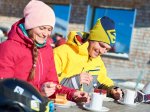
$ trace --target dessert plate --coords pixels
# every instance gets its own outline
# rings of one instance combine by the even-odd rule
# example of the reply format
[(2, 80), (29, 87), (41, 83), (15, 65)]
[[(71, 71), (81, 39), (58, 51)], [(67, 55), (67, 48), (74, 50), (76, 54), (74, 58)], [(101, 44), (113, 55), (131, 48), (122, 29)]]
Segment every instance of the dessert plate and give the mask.
[(84, 109), (89, 110), (95, 112), (106, 112), (110, 110), (109, 108), (103, 106), (101, 110), (98, 110), (90, 108), (89, 104), (85, 104), (84, 106), (83, 104), (83, 108), (86, 108)]
[(133, 104), (127, 104), (122, 101), (123, 100), (118, 100), (117, 102), (124, 105), (133, 106), (139, 105), (139, 103), (137, 102)]
[(55, 103), (53, 104), (57, 107), (68, 108), (72, 106), (75, 106), (76, 104), (76, 103), (71, 101), (67, 101), (67, 103), (63, 104)]

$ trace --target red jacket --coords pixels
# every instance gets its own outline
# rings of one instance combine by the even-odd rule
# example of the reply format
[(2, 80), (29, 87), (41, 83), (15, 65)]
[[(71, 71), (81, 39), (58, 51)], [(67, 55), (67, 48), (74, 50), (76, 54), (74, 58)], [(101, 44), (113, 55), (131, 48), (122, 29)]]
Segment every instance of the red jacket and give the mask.
[(56, 41), (55, 46), (57, 47), (66, 43), (66, 42), (65, 38), (61, 38), (60, 40)]
[[(27, 79), (28, 77), (33, 64), (32, 63), (32, 48), (33, 44), (32, 40), (28, 37), (26, 37), (18, 26), (19, 24), (24, 22), (24, 19), (22, 19), (14, 24), (11, 29), (8, 35), (8, 40), (0, 44), (0, 78), (12, 78), (10, 77), (21, 79), (27, 81)], [(39, 48), (38, 61), (37, 59), (36, 71), (35, 76), (33, 80), (28, 82), (30, 83), (40, 90), (42, 84), (49, 81), (54, 82), (58, 84), (58, 79), (55, 68), (54, 61), (53, 53), (52, 49), (48, 43), (48, 41), (46, 45), (46, 46), (42, 48)], [(63, 89), (55, 91), (55, 95), (58, 91), (60, 93), (64, 93), (68, 94), (67, 97), (70, 100), (72, 100), (72, 96), (75, 91), (75, 90), (69, 88), (63, 87), (61, 88)]]

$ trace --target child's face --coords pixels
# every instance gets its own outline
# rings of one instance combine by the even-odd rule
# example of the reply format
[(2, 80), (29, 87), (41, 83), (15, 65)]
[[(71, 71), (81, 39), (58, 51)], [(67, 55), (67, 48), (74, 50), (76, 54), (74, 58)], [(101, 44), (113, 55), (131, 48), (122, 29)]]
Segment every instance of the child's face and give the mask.
[(111, 46), (103, 42), (93, 41), (89, 41), (89, 46), (88, 48), (89, 56), (93, 58), (99, 57), (98, 56), (108, 52), (111, 48)]
[(34, 28), (30, 30), (29, 31), (28, 33), (30, 38), (33, 38), (37, 43), (42, 44), (46, 41), (49, 36), (50, 38), (50, 36), (52, 32), (52, 27), (47, 25), (43, 26), (41, 26)]

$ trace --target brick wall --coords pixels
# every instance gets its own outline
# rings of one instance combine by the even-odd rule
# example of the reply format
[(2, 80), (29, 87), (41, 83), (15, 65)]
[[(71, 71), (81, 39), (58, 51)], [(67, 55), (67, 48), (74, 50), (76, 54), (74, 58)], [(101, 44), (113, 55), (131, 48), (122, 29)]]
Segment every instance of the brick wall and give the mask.
[(28, 2), (29, 1), (31, 0), (20, 0), (22, 1), (18, 0), (0, 0), (0, 15), (6, 16), (10, 16), (21, 17), (23, 16), (22, 12), (25, 6)]
[[(108, 75), (113, 78), (137, 78), (137, 76), (143, 72), (145, 81), (146, 80), (150, 80), (150, 64), (146, 64), (150, 59), (150, 6), (149, 8), (150, 1), (148, 0), (97, 0), (49, 0), (42, 0), (45, 2), (49, 4), (58, 4), (56, 3), (65, 4), (70, 4), (72, 5), (70, 18), (69, 23), (69, 31), (74, 30), (79, 30), (83, 31), (86, 18), (87, 8), (88, 4), (90, 4), (93, 6), (101, 7), (122, 8), (136, 8), (137, 10), (137, 14), (136, 18), (135, 27), (133, 31), (133, 36), (131, 42), (130, 50), (129, 59), (125, 59), (113, 57), (108, 57), (104, 56), (102, 57), (104, 61), (108, 71)], [(8, 16), (12, 17), (13, 16), (18, 17), (22, 17), (22, 12), (25, 5), (26, 5), (29, 0), (0, 0), (0, 16), (1, 14), (0, 21), (1, 21), (2, 16)]]

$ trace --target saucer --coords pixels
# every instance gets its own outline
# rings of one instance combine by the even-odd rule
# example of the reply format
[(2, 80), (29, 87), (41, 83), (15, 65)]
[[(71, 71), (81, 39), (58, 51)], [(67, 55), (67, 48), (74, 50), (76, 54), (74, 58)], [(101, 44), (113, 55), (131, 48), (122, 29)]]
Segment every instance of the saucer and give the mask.
[(139, 105), (139, 103), (137, 102), (133, 104), (127, 104), (122, 101), (123, 100), (118, 100), (117, 102), (124, 105), (133, 106)]
[(106, 102), (114, 101), (114, 99), (109, 97), (105, 97), (103, 101), (108, 101)]
[(96, 112), (105, 112), (111, 110), (108, 108), (104, 107), (103, 106), (101, 110), (99, 110), (93, 109), (89, 107), (89, 104), (85, 104), (84, 106), (83, 104), (83, 108), (84, 108), (91, 111)]

